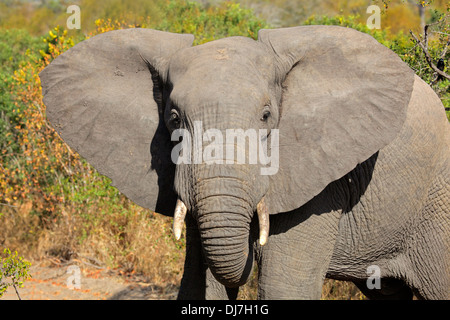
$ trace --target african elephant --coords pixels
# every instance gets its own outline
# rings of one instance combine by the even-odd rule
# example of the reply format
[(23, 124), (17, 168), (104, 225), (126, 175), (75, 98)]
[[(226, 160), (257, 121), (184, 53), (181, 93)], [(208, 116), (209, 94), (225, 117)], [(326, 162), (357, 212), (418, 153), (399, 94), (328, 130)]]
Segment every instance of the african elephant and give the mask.
[[(235, 299), (240, 286), (247, 281), (255, 260), (258, 265), (258, 299), (318, 299), (325, 277), (353, 281), (369, 298), (401, 298), (448, 299), (450, 284), (450, 225), (449, 214), (450, 132), (443, 105), (432, 89), (391, 51), (366, 34), (347, 28), (331, 26), (302, 26), (259, 31), (257, 41), (244, 37), (230, 37), (191, 47), (194, 36), (144, 29), (130, 29), (107, 32), (82, 42), (55, 59), (40, 75), (48, 119), (63, 139), (101, 173), (112, 179), (112, 184), (136, 204), (166, 215), (174, 215), (174, 232), (178, 239), (186, 222), (186, 259), (179, 299)], [(256, 143), (266, 157), (278, 154), (278, 160), (251, 162), (250, 147)], [(244, 144), (238, 144), (239, 138), (218, 142), (220, 134), (232, 129), (244, 131)], [(367, 287), (368, 270), (378, 270), (379, 288)], [(243, 158), (236, 160), (233, 147)], [(225, 156), (222, 150), (233, 151)]]

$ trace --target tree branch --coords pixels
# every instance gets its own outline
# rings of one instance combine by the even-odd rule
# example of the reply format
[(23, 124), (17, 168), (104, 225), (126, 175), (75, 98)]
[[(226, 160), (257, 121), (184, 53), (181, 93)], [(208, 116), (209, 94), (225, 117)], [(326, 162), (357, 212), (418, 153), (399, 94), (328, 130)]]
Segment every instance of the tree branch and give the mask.
[(17, 295), (19, 300), (22, 300), (17, 289), (16, 285), (14, 283), (13, 286)]
[(436, 65), (433, 62), (433, 60), (430, 55), (426, 44), (428, 43), (428, 24), (424, 29), (424, 38), (421, 42), (418, 38), (410, 29), (410, 33), (414, 40), (420, 47), (424, 53), (425, 55), (426, 60), (429, 66), (439, 75), (446, 78), (446, 79), (450, 80), (450, 75), (449, 75), (442, 71), (438, 69)]
[(448, 40), (444, 48), (444, 49), (441, 54), (440, 58), (444, 58), (447, 52), (447, 50), (450, 44), (450, 40)]

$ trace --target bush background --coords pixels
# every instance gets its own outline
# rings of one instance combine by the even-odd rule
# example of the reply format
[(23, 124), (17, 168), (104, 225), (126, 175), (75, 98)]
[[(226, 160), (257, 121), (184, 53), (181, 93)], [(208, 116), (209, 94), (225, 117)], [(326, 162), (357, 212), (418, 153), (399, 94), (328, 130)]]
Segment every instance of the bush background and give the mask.
[[(275, 1), (251, 0), (238, 2), (166, 0), (147, 1), (143, 0), (68, 1), (60, 0), (35, 1), (1, 0), (0, 6), (0, 250), (11, 248), (33, 262), (49, 256), (66, 261), (81, 255), (92, 257), (110, 267), (145, 275), (149, 281), (163, 285), (179, 285), (183, 269), (185, 243), (174, 241), (171, 231), (171, 219), (139, 207), (128, 200), (110, 185), (109, 179), (100, 175), (61, 140), (46, 120), (38, 73), (56, 57), (80, 41), (100, 33), (123, 28), (143, 27), (179, 33), (191, 33), (195, 35), (195, 45), (224, 37), (239, 35), (256, 38), (258, 29), (306, 24), (322, 24), (346, 26), (371, 34), (380, 42), (394, 51), (421, 77), (432, 86), (446, 108), (450, 107), (450, 92), (448, 79), (434, 83), (436, 76), (427, 64), (422, 51), (410, 38), (409, 29), (420, 35), (422, 23), (434, 23), (429, 44), (429, 51), (435, 61), (445, 53), (449, 39), (449, 5), (444, 1), (418, 1), (423, 7), (424, 14), (420, 16), (417, 1), (300, 1), (279, 0)], [(351, 284), (335, 281), (325, 281), (323, 299), (361, 299), (365, 297)], [(66, 8), (76, 2), (81, 8), (82, 30), (65, 30), (67, 17)], [(368, 15), (365, 11), (369, 4), (377, 4), (383, 9), (381, 30), (370, 30), (366, 25)], [(242, 291), (240, 298), (255, 298), (256, 280), (254, 276)], [(447, 62), (450, 51), (442, 56)]]

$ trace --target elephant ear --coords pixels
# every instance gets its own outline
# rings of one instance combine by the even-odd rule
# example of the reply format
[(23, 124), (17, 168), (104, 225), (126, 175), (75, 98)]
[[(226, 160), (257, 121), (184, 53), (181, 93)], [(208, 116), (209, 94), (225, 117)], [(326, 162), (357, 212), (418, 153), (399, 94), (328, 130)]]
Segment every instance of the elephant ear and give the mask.
[(368, 35), (348, 28), (333, 26), (303, 26), (291, 28), (259, 31), (259, 38), (274, 54), (277, 81), (282, 85), (281, 114), (279, 125), (279, 169), (276, 175), (270, 176), (271, 185), (266, 197), (266, 203), (270, 211), (274, 213), (291, 211), (303, 205), (317, 195), (330, 183), (342, 177), (392, 141), (401, 129), (406, 117), (406, 110), (413, 90), (414, 73), (397, 55)]
[(172, 215), (176, 201), (176, 196), (173, 190), (173, 180), (175, 167), (170, 158), (171, 141), (163, 120), (163, 109), (159, 81), (164, 75), (169, 57), (179, 50), (192, 44), (193, 36), (170, 33), (147, 29), (127, 29), (104, 33), (82, 42), (72, 48), (57, 58), (40, 73), (44, 102), (47, 108), (47, 116), (53, 126), (66, 143), (83, 157), (101, 173), (112, 179), (112, 184), (130, 199), (142, 207), (149, 208), (163, 214)]

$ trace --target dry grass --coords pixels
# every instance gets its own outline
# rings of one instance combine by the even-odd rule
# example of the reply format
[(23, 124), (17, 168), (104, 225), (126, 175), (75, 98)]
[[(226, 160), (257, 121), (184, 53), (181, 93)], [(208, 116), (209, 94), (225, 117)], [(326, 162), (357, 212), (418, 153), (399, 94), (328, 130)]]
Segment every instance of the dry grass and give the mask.
[(171, 233), (171, 219), (156, 214), (129, 203), (125, 203), (126, 209), (104, 211), (100, 208), (94, 206), (90, 208), (90, 212), (79, 213), (75, 208), (62, 208), (58, 217), (46, 222), (33, 212), (33, 204), (30, 202), (15, 208), (5, 207), (0, 208), (0, 246), (17, 250), (21, 255), (30, 260), (37, 260), (46, 256), (52, 256), (64, 260), (69, 260), (78, 256), (89, 257), (111, 268), (119, 268), (125, 272), (144, 273), (150, 282), (176, 285), (181, 279), (184, 260), (183, 242), (175, 242)]
[(352, 282), (340, 281), (329, 279), (325, 279), (322, 291), (322, 295), (321, 299), (326, 300), (366, 300), (367, 298), (362, 293)]
[[(78, 257), (87, 257), (91, 260), (109, 267), (143, 275), (151, 282), (160, 286), (178, 286), (182, 277), (184, 258), (184, 240), (175, 241), (171, 231), (172, 219), (145, 210), (124, 199), (121, 205), (104, 212), (101, 207), (95, 206), (88, 207), (89, 212), (79, 213), (76, 208), (60, 208), (58, 217), (48, 221), (41, 218), (34, 212), (33, 203), (28, 202), (16, 208), (0, 207), (0, 247), (8, 247), (17, 251), (28, 260), (36, 260), (46, 256), (56, 257), (63, 260), (68, 260)], [(329, 280), (325, 280), (321, 299), (364, 299), (364, 295), (351, 283)], [(257, 275), (256, 270), (247, 284), (241, 288), (238, 298), (248, 300), (257, 299)]]

